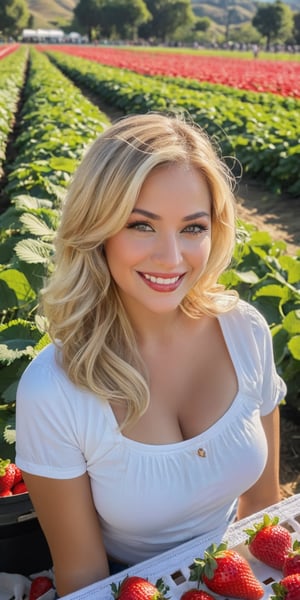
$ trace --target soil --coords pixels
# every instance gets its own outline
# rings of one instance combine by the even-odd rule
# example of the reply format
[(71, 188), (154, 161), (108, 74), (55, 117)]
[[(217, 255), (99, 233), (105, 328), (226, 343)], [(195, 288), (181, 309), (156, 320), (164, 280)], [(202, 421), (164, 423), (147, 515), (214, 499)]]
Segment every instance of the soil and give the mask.
[(300, 427), (299, 423), (293, 422), (291, 419), (281, 415), (281, 441), (280, 464), (280, 480), (282, 499), (300, 492)]
[(237, 214), (241, 219), (254, 224), (258, 229), (268, 231), (273, 239), (284, 241), (287, 245), (287, 254), (296, 255), (300, 250), (300, 197), (282, 196), (277, 196), (263, 189), (261, 183), (251, 182), (247, 182), (239, 185), (236, 193), (237, 205)]

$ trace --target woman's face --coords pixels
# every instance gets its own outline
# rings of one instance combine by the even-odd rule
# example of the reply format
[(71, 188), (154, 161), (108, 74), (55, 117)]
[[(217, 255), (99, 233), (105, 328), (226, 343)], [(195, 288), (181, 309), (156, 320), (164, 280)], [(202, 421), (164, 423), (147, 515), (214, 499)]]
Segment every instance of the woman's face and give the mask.
[(140, 309), (160, 314), (176, 310), (183, 299), (201, 276), (207, 264), (211, 247), (211, 203), (209, 189), (204, 179), (198, 171), (185, 165), (160, 166), (153, 170), (144, 183), (135, 206), (124, 228), (105, 242), (105, 249), (107, 261), (111, 274), (117, 286), (125, 307), (131, 315)]

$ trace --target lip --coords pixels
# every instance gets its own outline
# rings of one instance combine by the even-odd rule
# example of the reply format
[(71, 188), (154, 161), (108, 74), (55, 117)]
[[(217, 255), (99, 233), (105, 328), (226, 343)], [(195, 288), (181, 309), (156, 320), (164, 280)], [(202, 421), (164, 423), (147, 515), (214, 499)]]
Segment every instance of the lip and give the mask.
[(160, 292), (171, 292), (176, 290), (180, 285), (185, 274), (186, 273), (168, 273), (170, 274), (162, 273), (152, 273), (147, 272), (143, 273), (138, 271), (138, 274), (146, 285), (151, 289)]

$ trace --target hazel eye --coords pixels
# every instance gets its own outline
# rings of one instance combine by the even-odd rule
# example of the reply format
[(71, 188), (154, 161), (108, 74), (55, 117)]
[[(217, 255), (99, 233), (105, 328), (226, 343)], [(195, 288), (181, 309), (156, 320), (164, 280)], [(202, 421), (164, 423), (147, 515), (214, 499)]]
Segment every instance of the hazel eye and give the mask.
[(189, 233), (193, 235), (196, 235), (208, 230), (208, 227), (202, 224), (193, 224), (186, 226), (183, 230), (184, 233)]
[(153, 231), (153, 229), (151, 225), (149, 223), (141, 221), (137, 221), (139, 222), (134, 222), (127, 225), (127, 228), (130, 229), (134, 229), (138, 231), (144, 231), (148, 232), (149, 231)]

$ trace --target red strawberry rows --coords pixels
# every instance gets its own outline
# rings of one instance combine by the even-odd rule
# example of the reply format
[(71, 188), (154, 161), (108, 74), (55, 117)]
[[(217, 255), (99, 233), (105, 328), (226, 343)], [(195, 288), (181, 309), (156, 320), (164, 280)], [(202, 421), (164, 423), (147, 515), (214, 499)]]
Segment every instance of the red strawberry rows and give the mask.
[(0, 46), (0, 60), (14, 51), (19, 47), (19, 44), (10, 44), (8, 45), (4, 45)]
[(215, 84), (220, 84), (242, 89), (258, 92), (267, 92), (296, 98), (300, 98), (300, 63), (295, 61), (275, 61), (206, 56), (186, 54), (150, 52), (97, 47), (71, 46), (51, 46), (52, 50), (56, 50), (98, 62), (105, 65), (132, 70), (141, 74), (153, 76), (157, 75), (190, 78)]

